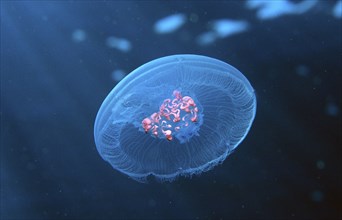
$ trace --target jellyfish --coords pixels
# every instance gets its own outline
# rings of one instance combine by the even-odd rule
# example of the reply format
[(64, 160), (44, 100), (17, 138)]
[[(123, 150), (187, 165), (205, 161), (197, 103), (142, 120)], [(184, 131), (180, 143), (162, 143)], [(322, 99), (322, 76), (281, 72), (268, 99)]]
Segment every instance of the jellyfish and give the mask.
[(94, 127), (95, 144), (100, 155), (106, 161), (115, 169), (140, 182), (148, 183), (152, 176), (159, 181), (172, 181), (181, 176), (190, 176), (204, 172), (223, 162), (245, 138), (250, 129), (256, 113), (256, 100), (255, 91), (245, 76), (239, 71), (227, 63), (206, 56), (182, 54), (163, 57), (147, 63), (136, 69), (119, 82), (104, 100), (97, 114)]

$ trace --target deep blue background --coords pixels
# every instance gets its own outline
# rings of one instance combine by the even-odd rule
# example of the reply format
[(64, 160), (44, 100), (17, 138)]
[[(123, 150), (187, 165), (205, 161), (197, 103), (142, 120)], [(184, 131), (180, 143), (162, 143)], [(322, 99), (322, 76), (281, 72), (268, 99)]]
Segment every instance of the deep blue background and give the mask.
[[(265, 21), (257, 20), (255, 11), (247, 10), (244, 2), (200, 2), (182, 1), (168, 2), (138, 1), (85, 2), (1, 1), (1, 204), (0, 219), (115, 218), (130, 218), (149, 219), (153, 218), (242, 219), (250, 218), (267, 219), (341, 219), (341, 76), (342, 72), (341, 19), (334, 18), (330, 13), (335, 1), (322, 1), (310, 11), (302, 15), (291, 15)], [(97, 111), (105, 97), (115, 85), (110, 75), (113, 70), (119, 68), (129, 72), (152, 59), (178, 53), (190, 53), (206, 55), (226, 61), (244, 73), (256, 90), (258, 101), (257, 116), (249, 135), (231, 156), (221, 165), (208, 172), (190, 179), (181, 178), (172, 183), (161, 183), (142, 184), (134, 181), (116, 171), (97, 154), (93, 138), (93, 125)], [(244, 19), (252, 25), (247, 32), (224, 39), (205, 47), (198, 46), (194, 38), (207, 29), (208, 21), (221, 18)], [(157, 20), (174, 13), (197, 14), (199, 22), (188, 22), (176, 32), (166, 35), (158, 35), (153, 30), (153, 25)], [(107, 37), (112, 35), (129, 39), (133, 46), (130, 52), (126, 53), (108, 48), (105, 43)], [(71, 35), (75, 29), (83, 29), (87, 34), (86, 41), (77, 43), (72, 40)], [(296, 75), (296, 67), (303, 64), (310, 70), (307, 76)], [(336, 115), (327, 114), (327, 106), (333, 102), (339, 109)]]

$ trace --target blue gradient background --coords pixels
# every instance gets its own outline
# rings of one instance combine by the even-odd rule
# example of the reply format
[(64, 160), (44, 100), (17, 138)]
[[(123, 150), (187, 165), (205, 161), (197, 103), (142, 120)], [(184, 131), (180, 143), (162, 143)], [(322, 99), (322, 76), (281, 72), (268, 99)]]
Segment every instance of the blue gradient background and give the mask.
[[(69, 1), (1, 1), (1, 205), (0, 219), (222, 219), (341, 219), (341, 53), (341, 20), (332, 16), (331, 11), (336, 1), (322, 1), (306, 14), (283, 16), (275, 19), (262, 21), (257, 19), (253, 10), (247, 10), (243, 1), (215, 2), (172, 1), (165, 2), (143, 1)], [(163, 56), (180, 53), (202, 54), (222, 60), (238, 68), (250, 81), (257, 93), (258, 107), (255, 121), (249, 134), (244, 141), (224, 163), (211, 171), (190, 179), (182, 178), (172, 183), (160, 183), (142, 184), (134, 181), (116, 171), (98, 155), (93, 138), (93, 125), (98, 108), (115, 83), (111, 78), (111, 71), (120, 68), (129, 72), (149, 61)], [(208, 21), (221, 18), (244, 19), (250, 23), (250, 29), (243, 33), (219, 40), (208, 46), (199, 46), (194, 39), (207, 29)], [(155, 21), (174, 13), (197, 14), (198, 22), (188, 22), (177, 31), (167, 35), (158, 35), (152, 30)], [(105, 40), (111, 35), (123, 37), (132, 42), (132, 49), (126, 53), (108, 48)], [(84, 42), (74, 42), (71, 36), (75, 29), (83, 29), (87, 34)], [(306, 65), (310, 72), (304, 77), (295, 73), (298, 65)], [(332, 101), (339, 110), (335, 115), (327, 114), (327, 107)]]

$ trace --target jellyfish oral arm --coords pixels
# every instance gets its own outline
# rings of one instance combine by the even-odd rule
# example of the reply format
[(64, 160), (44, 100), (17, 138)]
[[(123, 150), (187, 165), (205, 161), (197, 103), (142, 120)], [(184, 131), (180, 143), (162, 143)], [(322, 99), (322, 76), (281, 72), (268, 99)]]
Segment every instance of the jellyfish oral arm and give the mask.
[(198, 109), (196, 104), (194, 100), (189, 96), (182, 96), (181, 92), (176, 89), (173, 93), (173, 99), (165, 99), (159, 108), (159, 112), (155, 112), (148, 117), (142, 120), (142, 126), (146, 134), (150, 132), (156, 137), (165, 137), (169, 141), (173, 141), (173, 134), (180, 132), (184, 127), (188, 127), (192, 123), (196, 123), (198, 118)]

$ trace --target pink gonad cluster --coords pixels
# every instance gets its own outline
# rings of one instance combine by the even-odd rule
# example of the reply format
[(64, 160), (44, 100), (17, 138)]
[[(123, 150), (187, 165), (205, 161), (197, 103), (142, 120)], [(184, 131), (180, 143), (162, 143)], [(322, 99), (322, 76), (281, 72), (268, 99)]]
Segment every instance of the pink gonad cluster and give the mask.
[(161, 105), (158, 112), (153, 113), (150, 117), (145, 118), (142, 122), (142, 127), (147, 134), (150, 131), (156, 137), (164, 135), (168, 141), (172, 141), (172, 133), (179, 132), (184, 127), (189, 126), (189, 123), (195, 123), (198, 118), (198, 109), (195, 102), (190, 96), (186, 96), (182, 97), (181, 93), (176, 90), (173, 93), (174, 99), (165, 99)]

